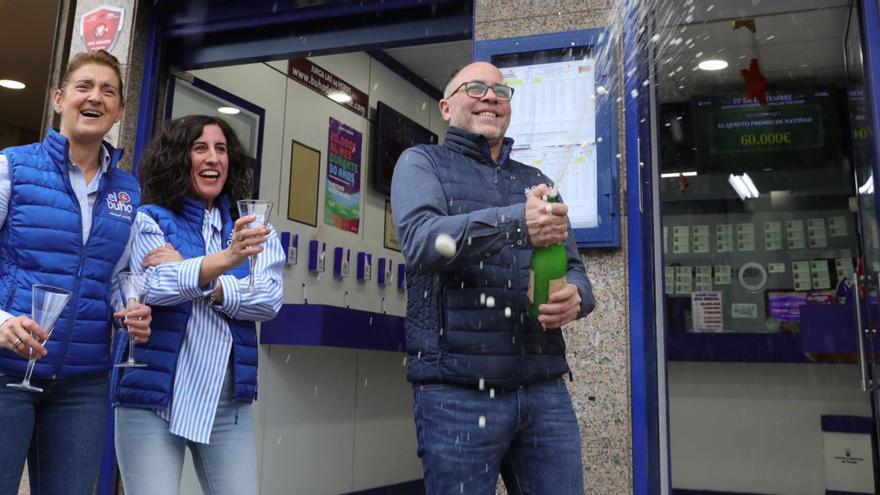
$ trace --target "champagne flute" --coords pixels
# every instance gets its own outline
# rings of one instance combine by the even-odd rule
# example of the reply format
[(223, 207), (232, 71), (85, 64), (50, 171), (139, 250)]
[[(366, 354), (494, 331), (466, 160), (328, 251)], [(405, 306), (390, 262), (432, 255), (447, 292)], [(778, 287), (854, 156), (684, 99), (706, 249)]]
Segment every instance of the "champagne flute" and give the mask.
[[(256, 215), (256, 220), (248, 225), (248, 228), (253, 228), (265, 226), (271, 213), (273, 202), (268, 200), (258, 200), (246, 199), (237, 201), (240, 216)], [(256, 254), (249, 257), (250, 269), (248, 286), (245, 292), (256, 292), (255, 283)]]
[[(54, 325), (72, 294), (69, 291), (48, 285), (32, 285), (32, 313), (31, 318), (51, 336)], [(30, 348), (28, 365), (22, 382), (6, 384), (9, 387), (34, 392), (43, 392), (42, 388), (30, 385), (30, 381), (36, 361), (33, 349)]]
[[(114, 302), (114, 309), (118, 305), (128, 311), (135, 309), (144, 304), (149, 290), (148, 278), (146, 273), (121, 272), (118, 276), (118, 288), (119, 292), (118, 297)], [(116, 364), (115, 367), (128, 368), (145, 367), (148, 365), (136, 361), (133, 355), (135, 344), (129, 328), (125, 326), (128, 333), (128, 357), (126, 361)]]

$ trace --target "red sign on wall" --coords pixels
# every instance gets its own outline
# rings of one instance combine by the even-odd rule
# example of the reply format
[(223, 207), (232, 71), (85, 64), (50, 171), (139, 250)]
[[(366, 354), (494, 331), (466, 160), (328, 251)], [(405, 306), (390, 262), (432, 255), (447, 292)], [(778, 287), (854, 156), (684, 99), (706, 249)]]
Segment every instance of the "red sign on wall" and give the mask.
[(109, 52), (115, 44), (123, 27), (124, 11), (122, 7), (103, 5), (86, 13), (81, 17), (80, 32), (86, 51), (90, 53), (102, 49)]

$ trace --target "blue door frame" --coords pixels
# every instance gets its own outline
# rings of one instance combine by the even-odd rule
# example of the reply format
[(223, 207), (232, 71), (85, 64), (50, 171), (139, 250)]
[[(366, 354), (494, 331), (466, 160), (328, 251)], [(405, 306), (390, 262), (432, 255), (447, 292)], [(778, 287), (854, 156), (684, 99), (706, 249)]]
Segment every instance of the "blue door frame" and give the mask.
[(655, 320), (653, 245), (653, 199), (651, 173), (652, 169), (651, 156), (650, 97), (641, 82), (648, 79), (650, 59), (646, 34), (649, 30), (640, 25), (639, 5), (635, 0), (625, 2), (625, 18), (623, 31), (624, 77), (623, 85), (626, 162), (626, 194), (630, 333), (633, 493), (637, 495), (651, 495), (660, 493), (660, 418), (666, 418), (659, 410), (657, 346), (657, 326)]
[[(880, 175), (878, 171), (880, 167), (880, 128), (880, 11), (877, 0), (859, 0), (858, 5), (860, 12), (860, 23), (859, 27), (862, 41), (864, 72), (865, 72), (865, 89), (869, 122), (874, 134), (871, 138), (871, 154), (875, 191), (880, 191)], [(880, 202), (874, 202), (880, 218)]]

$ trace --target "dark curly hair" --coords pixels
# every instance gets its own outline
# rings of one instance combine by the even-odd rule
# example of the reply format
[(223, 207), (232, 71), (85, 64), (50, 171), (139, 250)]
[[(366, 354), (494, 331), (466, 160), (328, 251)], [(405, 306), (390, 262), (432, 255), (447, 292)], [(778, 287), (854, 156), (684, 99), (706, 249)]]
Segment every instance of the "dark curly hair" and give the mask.
[(141, 204), (156, 204), (179, 214), (183, 211), (183, 197), (192, 194), (190, 152), (192, 144), (200, 137), (205, 126), (216, 125), (220, 127), (227, 141), (228, 170), (227, 178), (222, 191), (229, 199), (233, 218), (238, 218), (238, 213), (235, 205), (237, 200), (252, 197), (252, 159), (247, 155), (235, 133), (228, 123), (221, 118), (204, 115), (189, 115), (168, 122), (154, 139), (142, 159), (139, 170), (142, 199)]

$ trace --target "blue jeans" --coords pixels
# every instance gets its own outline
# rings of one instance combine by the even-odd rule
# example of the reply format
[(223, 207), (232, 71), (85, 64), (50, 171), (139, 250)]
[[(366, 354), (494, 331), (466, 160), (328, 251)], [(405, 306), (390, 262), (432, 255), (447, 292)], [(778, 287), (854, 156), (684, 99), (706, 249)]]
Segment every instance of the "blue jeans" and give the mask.
[(494, 399), (488, 388), (484, 391), (447, 384), (414, 384), (414, 413), (418, 442), (418, 454), (422, 461), (426, 488), (429, 495), (465, 494), (494, 495), (499, 471), (509, 494), (514, 495), (582, 495), (584, 490), (579, 427), (564, 380), (559, 379), (507, 391), (494, 391)]
[(252, 404), (233, 403), (233, 386), (230, 379), (231, 375), (227, 373), (214, 421), (209, 444), (196, 443), (173, 434), (169, 430), (169, 424), (152, 410), (116, 406), (115, 411), (115, 444), (117, 457), (126, 495), (151, 495), (156, 494), (171, 495), (179, 493), (186, 447), (190, 450), (198, 479), (204, 494), (256, 495), (259, 491), (255, 439), (252, 421)]
[(109, 376), (56, 380), (32, 379), (32, 384), (44, 389), (42, 394), (9, 388), (5, 384), (21, 382), (21, 376), (0, 375), (0, 460), (0, 495), (17, 494), (26, 457), (28, 462), (31, 493), (35, 495), (53, 494), (87, 495), (92, 493), (97, 477), (104, 445), (109, 395)]

